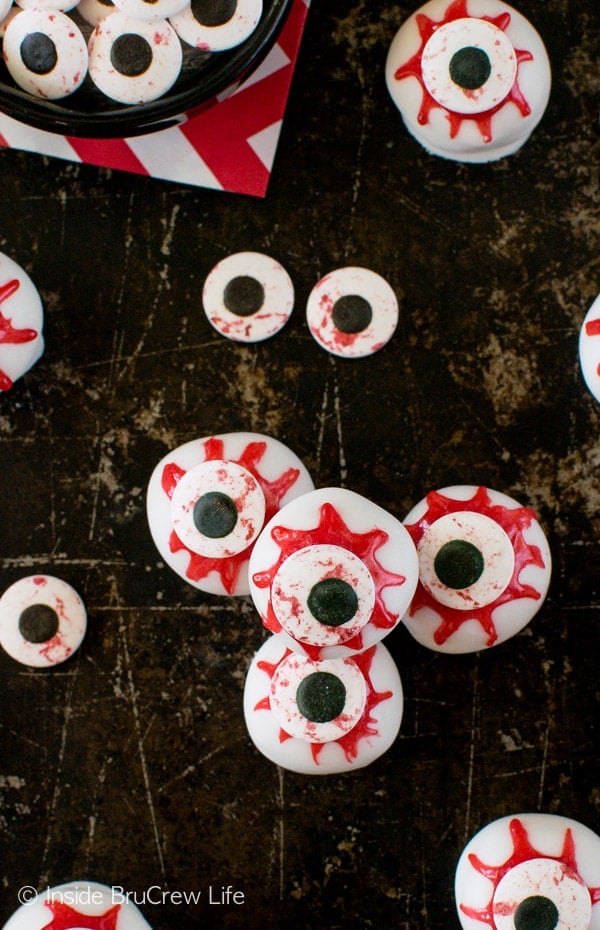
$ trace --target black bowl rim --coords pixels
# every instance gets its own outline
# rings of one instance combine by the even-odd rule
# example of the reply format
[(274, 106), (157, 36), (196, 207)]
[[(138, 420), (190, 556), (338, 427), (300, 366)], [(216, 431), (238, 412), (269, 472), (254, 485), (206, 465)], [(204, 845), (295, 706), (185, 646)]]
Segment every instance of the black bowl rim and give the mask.
[(274, 0), (255, 30), (245, 43), (225, 53), (213, 53), (214, 62), (210, 62), (202, 75), (202, 82), (144, 104), (126, 105), (93, 113), (73, 109), (68, 106), (68, 96), (65, 103), (41, 100), (18, 88), (0, 82), (0, 111), (21, 122), (36, 128), (67, 136), (93, 138), (120, 138), (154, 132), (184, 122), (189, 114), (206, 108), (228, 92), (233, 92), (262, 62), (274, 45), (295, 0)]

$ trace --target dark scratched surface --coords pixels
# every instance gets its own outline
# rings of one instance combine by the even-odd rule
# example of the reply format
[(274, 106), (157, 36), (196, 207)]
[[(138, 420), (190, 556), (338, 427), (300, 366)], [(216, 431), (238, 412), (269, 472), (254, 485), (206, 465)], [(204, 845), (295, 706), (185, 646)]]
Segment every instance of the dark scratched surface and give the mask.
[[(518, 7), (542, 32), (553, 64), (551, 103), (540, 126), (519, 154), (489, 166), (466, 166), (429, 157), (407, 134), (384, 89), (383, 64), (393, 33), (418, 3), (343, 0), (312, 4), (268, 196), (264, 201), (171, 184), (4, 150), (0, 154), (0, 248), (25, 267), (43, 294), (47, 349), (41, 362), (0, 401), (0, 564), (2, 588), (32, 571), (58, 574), (78, 589), (88, 607), (89, 629), (78, 655), (51, 672), (28, 670), (0, 654), (0, 923), (15, 910), (20, 886), (43, 888), (73, 879), (94, 879), (139, 895), (154, 886), (167, 893), (165, 904), (140, 904), (154, 930), (259, 927), (436, 930), (459, 928), (453, 897), (454, 866), (467, 839), (495, 817), (525, 811), (560, 812), (600, 832), (599, 698), (600, 589), (600, 407), (583, 384), (576, 357), (579, 327), (599, 289), (599, 20), (596, 0), (522, 0)], [(501, 647), (454, 658), (427, 651), (399, 627), (385, 640), (400, 668), (406, 702), (400, 737), (371, 767), (345, 776), (306, 777), (279, 770), (253, 749), (242, 719), (242, 690), (248, 662), (264, 637), (250, 600), (203, 596), (162, 564), (146, 525), (144, 492), (153, 466), (173, 447), (201, 435), (247, 429), (274, 435), (302, 457), (318, 486), (341, 485), (363, 494), (401, 518), (427, 491), (455, 483), (486, 484), (535, 508), (550, 541), (554, 566), (549, 596), (530, 626)], [(365, 265), (386, 276), (400, 298), (400, 323), (391, 344), (370, 359), (346, 362), (326, 354), (311, 338), (304, 319), (305, 298), (321, 274), (345, 264)], [(228, 342), (209, 327), (199, 301), (204, 277), (217, 260), (237, 250), (265, 251), (283, 262), (296, 286), (296, 308), (287, 327), (269, 342), (247, 347)], [(202, 892), (198, 906), (173, 904), (172, 891)], [(223, 887), (242, 892), (243, 904), (217, 903)]]

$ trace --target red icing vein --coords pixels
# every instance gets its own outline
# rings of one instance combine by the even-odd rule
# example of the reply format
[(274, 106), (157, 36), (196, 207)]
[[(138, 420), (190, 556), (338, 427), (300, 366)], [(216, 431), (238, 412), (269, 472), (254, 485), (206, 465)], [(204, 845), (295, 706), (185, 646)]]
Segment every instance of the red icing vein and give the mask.
[(502, 604), (520, 598), (531, 598), (538, 601), (541, 596), (538, 590), (531, 585), (521, 583), (518, 578), (527, 565), (545, 567), (539, 547), (526, 543), (523, 532), (537, 519), (535, 513), (530, 509), (524, 507), (508, 508), (499, 504), (493, 504), (486, 488), (480, 486), (469, 500), (456, 500), (434, 491), (427, 495), (427, 511), (419, 522), (405, 526), (417, 546), (428, 528), (442, 516), (448, 513), (470, 511), (481, 513), (491, 518), (502, 527), (510, 539), (514, 552), (515, 564), (512, 578), (504, 592), (491, 603), (474, 611), (460, 610), (442, 605), (435, 599), (419, 581), (408, 613), (413, 617), (422, 607), (429, 607), (441, 616), (441, 622), (434, 634), (434, 641), (440, 646), (466, 621), (476, 619), (488, 636), (487, 646), (492, 646), (499, 636), (493, 619), (494, 611)]
[[(0, 344), (23, 344), (34, 340), (38, 334), (36, 330), (27, 328), (18, 329), (13, 327), (11, 319), (0, 313)], [(20, 282), (16, 279), (11, 279), (5, 284), (0, 286), (0, 304), (9, 299), (20, 288)], [(8, 390), (12, 387), (13, 381), (6, 373), (0, 370), (0, 390)]]
[(80, 913), (68, 905), (61, 902), (45, 902), (45, 906), (52, 912), (52, 920), (43, 926), (42, 930), (74, 930), (84, 927), (88, 930), (116, 930), (118, 916), (120, 909), (120, 905), (116, 905), (100, 915), (89, 915)]
[(430, 111), (436, 108), (444, 110), (450, 125), (450, 138), (455, 138), (459, 131), (463, 121), (469, 120), (475, 122), (485, 143), (489, 143), (492, 139), (491, 125), (493, 116), (508, 102), (514, 102), (522, 116), (528, 116), (531, 110), (518, 85), (518, 68), (521, 62), (534, 59), (529, 51), (515, 49), (517, 65), (517, 76), (506, 98), (494, 107), (477, 114), (464, 114), (453, 112), (437, 102), (428, 91), (423, 80), (422, 57), (425, 46), (432, 35), (440, 26), (461, 18), (476, 18), (488, 21), (504, 32), (510, 22), (510, 15), (507, 11), (496, 17), (487, 16), (471, 17), (467, 8), (467, 0), (455, 0), (448, 7), (443, 19), (437, 23), (424, 14), (416, 14), (416, 21), (421, 40), (420, 49), (406, 62), (397, 68), (394, 74), (396, 81), (412, 76), (417, 79), (422, 88), (422, 100), (417, 119), (420, 125), (428, 124)]
[[(269, 481), (262, 476), (258, 470), (258, 466), (266, 451), (268, 444), (264, 441), (254, 441), (247, 444), (238, 459), (225, 456), (223, 439), (212, 437), (204, 441), (204, 461), (226, 460), (238, 464), (250, 472), (259, 483), (264, 495), (266, 508), (265, 523), (280, 509), (280, 502), (299, 477), (298, 468), (289, 468), (273, 481)], [(248, 561), (250, 547), (235, 555), (225, 558), (204, 557), (187, 548), (173, 530), (170, 536), (169, 545), (172, 552), (185, 551), (190, 556), (186, 574), (191, 581), (198, 581), (214, 571), (218, 573), (224, 588), (229, 594), (233, 593), (243, 565)], [(187, 472), (174, 463), (164, 466), (161, 481), (162, 488), (166, 495), (171, 499), (176, 485)]]
[[(364, 711), (360, 718), (352, 729), (334, 742), (341, 747), (348, 762), (354, 761), (358, 754), (358, 745), (361, 739), (369, 737), (375, 737), (379, 735), (378, 731), (374, 726), (375, 720), (370, 713), (377, 705), (393, 696), (393, 691), (376, 692), (369, 675), (376, 647), (374, 646), (360, 654), (344, 660), (353, 663), (360, 669), (366, 683), (367, 692)], [(259, 661), (256, 666), (266, 673), (272, 680), (277, 668), (286, 657), (291, 654), (291, 650), (286, 650), (282, 658), (276, 664), (265, 661)], [(319, 765), (318, 758), (325, 744), (321, 743), (310, 743), (314, 763)], [(270, 710), (270, 699), (268, 695), (255, 704), (255, 710)], [(280, 729), (279, 740), (283, 742), (293, 737), (284, 730)]]
[[(349, 529), (336, 509), (329, 502), (320, 506), (318, 526), (308, 530), (275, 526), (270, 534), (280, 549), (280, 554), (276, 562), (270, 569), (253, 574), (253, 582), (259, 588), (270, 588), (281, 564), (298, 549), (318, 544), (337, 545), (352, 552), (359, 557), (369, 570), (375, 586), (375, 606), (369, 622), (382, 629), (390, 629), (396, 624), (398, 617), (390, 612), (383, 601), (382, 594), (387, 586), (398, 586), (405, 583), (405, 577), (386, 570), (377, 559), (376, 552), (390, 539), (386, 532), (377, 528), (365, 533), (354, 533)], [(282, 628), (275, 615), (269, 599), (267, 616), (262, 618), (264, 625), (273, 632), (280, 632)], [(352, 649), (362, 649), (362, 630), (343, 644)], [(312, 647), (302, 644), (306, 653), (317, 657), (320, 653), (320, 647)]]
[[(509, 858), (500, 866), (492, 866), (484, 863), (473, 853), (468, 856), (469, 862), (477, 872), (492, 882), (493, 888), (489, 903), (483, 909), (474, 909), (460, 902), (460, 909), (464, 914), (473, 919), (487, 924), (492, 930), (496, 930), (496, 924), (494, 918), (493, 898), (497, 887), (504, 875), (516, 866), (531, 859), (540, 858), (550, 859), (562, 863), (580, 880), (576, 856), (575, 842), (570, 828), (565, 829), (562, 852), (557, 856), (548, 855), (537, 850), (530, 842), (527, 831), (523, 823), (517, 817), (510, 821), (509, 828), (513, 844), (513, 851)], [(600, 888), (588, 888), (593, 905), (600, 901)]]

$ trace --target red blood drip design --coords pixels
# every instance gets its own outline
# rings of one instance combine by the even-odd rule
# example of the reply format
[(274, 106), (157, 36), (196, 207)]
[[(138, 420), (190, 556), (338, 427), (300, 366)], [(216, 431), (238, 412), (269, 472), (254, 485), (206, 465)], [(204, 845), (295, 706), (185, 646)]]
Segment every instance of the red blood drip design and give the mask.
[[(272, 529), (271, 536), (280, 548), (280, 554), (276, 563), (268, 570), (254, 574), (253, 581), (258, 588), (270, 588), (281, 564), (298, 549), (318, 544), (337, 545), (356, 554), (368, 568), (375, 584), (375, 605), (369, 622), (378, 628), (391, 629), (399, 618), (388, 610), (382, 599), (383, 590), (389, 586), (399, 586), (405, 583), (405, 577), (388, 571), (381, 566), (376, 556), (377, 550), (388, 541), (389, 537), (385, 531), (377, 528), (362, 534), (352, 532), (344, 522), (336, 509), (328, 502), (320, 507), (318, 525), (310, 530), (287, 528), (279, 525)], [(273, 632), (280, 632), (282, 628), (273, 611), (271, 601), (269, 601), (267, 615), (263, 620), (264, 625)], [(347, 647), (358, 650), (362, 648), (362, 630), (343, 644)], [(320, 648), (302, 644), (306, 653), (316, 658), (320, 653)]]
[(441, 617), (441, 623), (434, 633), (434, 641), (440, 646), (464, 623), (473, 619), (479, 622), (488, 637), (486, 645), (491, 647), (499, 637), (493, 618), (494, 611), (503, 603), (522, 598), (531, 598), (538, 601), (541, 593), (533, 586), (520, 583), (519, 578), (525, 566), (532, 565), (544, 568), (544, 562), (539, 547), (525, 543), (523, 533), (536, 519), (535, 513), (528, 508), (518, 507), (510, 509), (499, 504), (493, 505), (486, 487), (479, 487), (471, 499), (465, 501), (449, 498), (437, 492), (432, 492), (426, 496), (427, 512), (417, 523), (405, 526), (417, 546), (428, 528), (442, 516), (448, 513), (470, 511), (481, 513), (491, 518), (505, 530), (512, 544), (515, 562), (512, 578), (504, 592), (490, 604), (479, 608), (475, 612), (461, 610), (441, 605), (419, 581), (409, 612), (412, 617), (423, 607), (429, 607)]
[[(289, 468), (273, 481), (268, 481), (258, 472), (258, 466), (266, 451), (268, 444), (264, 441), (254, 441), (247, 444), (238, 459), (225, 456), (224, 441), (215, 437), (211, 437), (203, 443), (205, 456), (204, 461), (225, 460), (238, 464), (251, 473), (258, 482), (263, 492), (265, 500), (265, 523), (280, 509), (280, 502), (298, 479), (299, 473), (298, 468)], [(194, 552), (185, 546), (173, 530), (170, 536), (169, 545), (172, 552), (185, 551), (189, 554), (190, 558), (186, 572), (187, 577), (193, 581), (198, 581), (215, 571), (219, 574), (224, 588), (229, 594), (233, 593), (243, 565), (248, 561), (251, 546), (233, 556), (225, 558), (205, 557)], [(164, 467), (161, 480), (163, 490), (170, 500), (179, 480), (186, 474), (186, 470), (173, 463)]]
[(45, 902), (45, 906), (49, 908), (53, 916), (51, 922), (43, 926), (42, 930), (76, 930), (76, 928), (85, 928), (85, 930), (116, 930), (117, 921), (121, 905), (116, 905), (100, 915), (86, 915), (61, 902)]
[[(588, 336), (596, 336), (600, 335), (600, 318), (588, 321), (585, 325), (585, 331)], [(597, 373), (600, 378), (600, 362), (597, 367)]]
[(419, 125), (428, 124), (430, 111), (436, 108), (444, 110), (450, 126), (450, 138), (455, 138), (459, 131), (463, 121), (469, 120), (476, 123), (485, 144), (492, 141), (491, 125), (493, 116), (509, 102), (514, 102), (522, 116), (528, 116), (531, 110), (518, 85), (518, 69), (521, 62), (534, 59), (529, 51), (515, 49), (517, 65), (517, 76), (507, 96), (496, 106), (477, 114), (460, 114), (450, 110), (437, 102), (428, 91), (423, 80), (422, 57), (425, 46), (432, 35), (440, 26), (461, 18), (476, 18), (488, 21), (504, 32), (511, 21), (508, 11), (495, 17), (489, 16), (471, 17), (467, 8), (467, 0), (454, 0), (447, 9), (443, 19), (437, 23), (424, 14), (416, 14), (416, 21), (421, 41), (420, 49), (406, 62), (397, 68), (394, 74), (396, 80), (412, 77), (416, 78), (421, 85), (423, 97), (417, 118)]
[[(353, 728), (338, 739), (333, 741), (341, 747), (348, 762), (354, 761), (358, 755), (358, 746), (361, 739), (368, 737), (375, 737), (379, 735), (378, 730), (374, 727), (375, 719), (371, 716), (371, 712), (377, 705), (393, 696), (393, 691), (376, 692), (369, 675), (376, 648), (374, 646), (361, 653), (343, 661), (354, 663), (360, 670), (365, 680), (367, 691), (364, 712)], [(286, 657), (291, 654), (291, 650), (287, 650), (279, 663), (270, 663), (266, 661), (259, 661), (256, 666), (263, 671), (272, 679), (277, 668)], [(312, 756), (315, 764), (319, 764), (318, 757), (325, 744), (321, 743), (310, 743)], [(270, 700), (268, 696), (255, 704), (255, 710), (270, 709)], [(282, 743), (293, 737), (284, 730), (280, 729), (279, 739)]]
[[(488, 905), (481, 909), (474, 909), (460, 902), (459, 908), (466, 916), (487, 924), (494, 930), (496, 926), (493, 915), (493, 900), (496, 889), (502, 878), (512, 869), (516, 866), (531, 859), (540, 858), (550, 859), (562, 863), (581, 881), (577, 864), (575, 842), (570, 828), (565, 829), (562, 852), (557, 856), (548, 855), (539, 851), (530, 842), (526, 828), (520, 819), (516, 818), (509, 823), (509, 828), (513, 844), (513, 851), (509, 858), (501, 866), (493, 866), (483, 863), (478, 856), (472, 853), (468, 857), (470, 863), (477, 872), (492, 882), (493, 886), (492, 894)], [(600, 888), (588, 888), (593, 904), (600, 900)]]
[[(27, 328), (17, 329), (12, 326), (11, 318), (6, 317), (0, 312), (0, 344), (23, 344), (34, 340), (39, 335), (36, 330)], [(20, 282), (16, 279), (11, 279), (5, 284), (0, 286), (0, 304), (12, 296), (20, 288)], [(5, 391), (10, 389), (13, 383), (12, 379), (4, 372), (0, 370), (0, 391)]]

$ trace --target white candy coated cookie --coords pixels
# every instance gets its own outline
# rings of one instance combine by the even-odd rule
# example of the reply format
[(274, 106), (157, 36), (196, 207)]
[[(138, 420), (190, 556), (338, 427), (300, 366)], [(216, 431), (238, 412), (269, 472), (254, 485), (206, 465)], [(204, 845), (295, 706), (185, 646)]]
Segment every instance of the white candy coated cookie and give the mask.
[(0, 253), (0, 391), (6, 391), (39, 360), (44, 350), (44, 341), (42, 333), (44, 319), (42, 303), (37, 289), (23, 268), (5, 254)]

